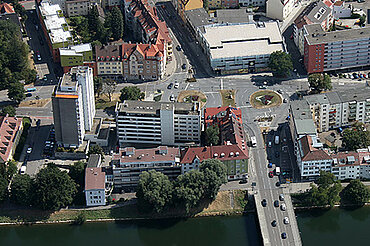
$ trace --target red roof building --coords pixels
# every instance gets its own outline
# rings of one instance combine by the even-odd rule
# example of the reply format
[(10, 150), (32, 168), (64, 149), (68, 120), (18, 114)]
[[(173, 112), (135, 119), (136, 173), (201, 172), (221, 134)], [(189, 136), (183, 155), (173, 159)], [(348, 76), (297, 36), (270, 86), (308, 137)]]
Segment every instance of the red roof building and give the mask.
[(105, 205), (106, 202), (105, 197), (105, 173), (103, 172), (101, 167), (87, 167), (85, 170), (85, 188), (84, 193), (85, 191), (86, 205), (89, 206), (100, 206)]
[(22, 118), (5, 116), (0, 116), (0, 161), (1, 163), (5, 163), (10, 160), (12, 159), (15, 150), (17, 145), (23, 129), (22, 122)]

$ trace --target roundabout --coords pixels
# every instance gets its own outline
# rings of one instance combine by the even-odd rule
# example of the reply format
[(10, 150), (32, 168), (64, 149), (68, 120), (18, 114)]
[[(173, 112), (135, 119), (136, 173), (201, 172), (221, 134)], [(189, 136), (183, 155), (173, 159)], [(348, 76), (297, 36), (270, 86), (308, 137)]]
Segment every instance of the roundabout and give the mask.
[(281, 105), (283, 100), (280, 94), (271, 90), (260, 90), (256, 92), (255, 92), (251, 95), (249, 100), (252, 107), (259, 109), (266, 108), (270, 108), (274, 107), (279, 106)]
[(194, 102), (200, 102), (201, 109), (203, 107), (204, 107), (207, 101), (207, 97), (206, 96), (203, 92), (196, 90), (184, 90), (186, 91), (181, 91), (178, 97), (177, 101), (180, 102), (185, 102), (189, 103)]

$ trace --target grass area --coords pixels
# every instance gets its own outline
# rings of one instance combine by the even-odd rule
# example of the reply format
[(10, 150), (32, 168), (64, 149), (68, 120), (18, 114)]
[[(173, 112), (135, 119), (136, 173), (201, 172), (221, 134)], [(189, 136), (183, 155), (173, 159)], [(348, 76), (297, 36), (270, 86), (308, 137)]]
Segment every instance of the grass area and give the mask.
[[(181, 91), (178, 97), (178, 102), (189, 102), (196, 101), (200, 102), (201, 107), (205, 106), (207, 99), (205, 95), (205, 94), (200, 91), (194, 90), (188, 90), (184, 91)], [(193, 99), (196, 98), (196, 100)]]
[[(254, 93), (250, 96), (250, 100), (251, 104), (254, 108), (268, 108), (277, 106), (281, 105), (282, 101), (282, 98), (276, 92), (268, 90), (262, 90)], [(265, 105), (260, 101), (256, 99), (259, 97), (263, 96), (265, 95), (269, 96), (273, 96), (273, 97), (270, 104), (266, 105)]]
[(25, 143), (27, 139), (28, 133), (29, 128), (31, 127), (31, 123), (30, 118), (28, 118), (24, 117), (22, 122), (23, 126), (23, 131), (21, 135), (17, 146), (13, 156), (14, 160), (19, 161), (20, 156), (24, 147)]
[(114, 107), (119, 100), (120, 93), (114, 93), (112, 97), (112, 101), (110, 101), (108, 97), (105, 95), (100, 95), (100, 97), (96, 97), (95, 100), (95, 105), (96, 109), (106, 109), (112, 107)]
[(43, 107), (52, 100), (49, 98), (46, 99), (32, 100), (26, 101), (22, 101), (19, 105), (19, 107)]
[(235, 90), (220, 90), (220, 95), (221, 93), (223, 107), (225, 107), (230, 106), (235, 107)]
[[(38, 221), (50, 222), (55, 221), (65, 221), (74, 220), (81, 212), (81, 210), (62, 210), (54, 212), (50, 211), (44, 211), (36, 209), (0, 209), (0, 223), (23, 222), (28, 222), (30, 223)], [(124, 219), (147, 218), (157, 218), (180, 217), (186, 217), (190, 216), (183, 211), (176, 208), (167, 211), (162, 215), (140, 213), (137, 209), (137, 205), (128, 205), (126, 206), (112, 209), (94, 210), (86, 210), (83, 212), (87, 220), (112, 219)], [(234, 208), (231, 207), (230, 196), (230, 191), (220, 191), (217, 196), (214, 202), (209, 203), (205, 201), (199, 207), (194, 209), (191, 212), (191, 216), (197, 217), (198, 216), (202, 216), (224, 214), (235, 214), (243, 211), (244, 205), (243, 197), (245, 197), (245, 191), (234, 191)]]

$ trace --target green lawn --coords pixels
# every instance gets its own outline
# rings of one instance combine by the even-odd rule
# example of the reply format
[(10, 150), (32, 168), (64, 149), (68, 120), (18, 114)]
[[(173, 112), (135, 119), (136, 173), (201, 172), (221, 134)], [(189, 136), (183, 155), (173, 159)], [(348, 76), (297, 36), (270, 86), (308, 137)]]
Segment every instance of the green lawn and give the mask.
[(222, 99), (223, 106), (226, 107), (230, 105), (234, 107), (235, 107), (235, 90), (220, 90), (220, 92)]

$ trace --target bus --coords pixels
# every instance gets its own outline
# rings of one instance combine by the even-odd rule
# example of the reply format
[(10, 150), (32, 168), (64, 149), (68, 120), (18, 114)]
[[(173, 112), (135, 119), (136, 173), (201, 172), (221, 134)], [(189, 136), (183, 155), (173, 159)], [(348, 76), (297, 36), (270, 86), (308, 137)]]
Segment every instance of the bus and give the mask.
[(32, 92), (36, 91), (36, 88), (32, 87), (34, 88), (28, 88), (27, 87), (26, 92)]
[(257, 141), (255, 136), (251, 137), (251, 145), (252, 147), (256, 147), (257, 145)]

